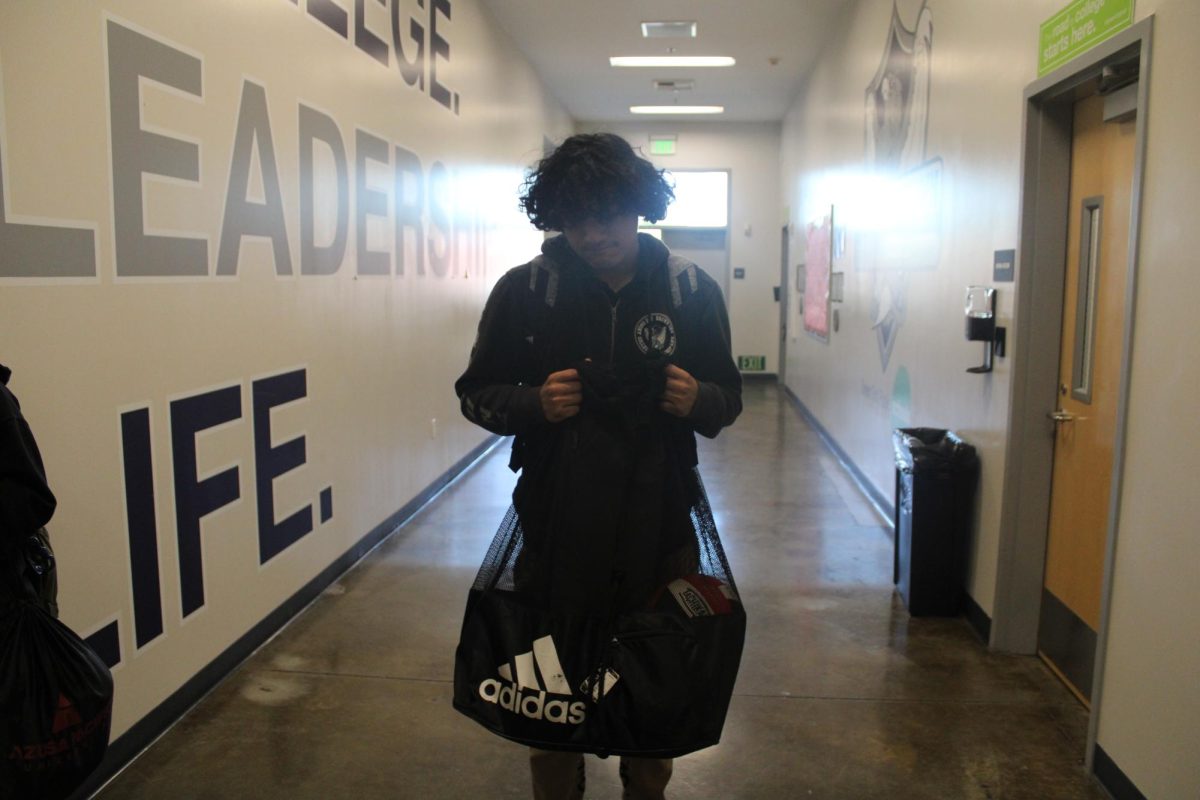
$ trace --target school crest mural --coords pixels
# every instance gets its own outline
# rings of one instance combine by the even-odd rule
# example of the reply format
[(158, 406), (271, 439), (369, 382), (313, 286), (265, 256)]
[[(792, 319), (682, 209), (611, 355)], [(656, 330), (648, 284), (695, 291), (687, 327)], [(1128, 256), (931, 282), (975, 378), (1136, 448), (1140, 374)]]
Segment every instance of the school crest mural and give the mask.
[(879, 206), (871, 216), (879, 223), (859, 235), (860, 266), (871, 272), (873, 284), (871, 318), (878, 345), (882, 369), (886, 371), (897, 338), (906, 316), (906, 274), (910, 271), (936, 268), (940, 249), (940, 210), (941, 158), (930, 159), (926, 152), (932, 68), (932, 12), (923, 5), (912, 28), (906, 27), (895, 4), (878, 69), (865, 91), (865, 157), (880, 183)]

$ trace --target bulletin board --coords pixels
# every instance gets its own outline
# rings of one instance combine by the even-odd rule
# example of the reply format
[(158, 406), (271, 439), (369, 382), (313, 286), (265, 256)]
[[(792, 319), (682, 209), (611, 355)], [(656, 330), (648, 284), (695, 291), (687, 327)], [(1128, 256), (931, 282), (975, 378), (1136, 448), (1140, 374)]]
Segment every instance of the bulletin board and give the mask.
[(803, 314), (805, 331), (826, 342), (829, 337), (830, 303), (830, 281), (832, 258), (832, 209), (818, 221), (807, 224), (805, 281)]

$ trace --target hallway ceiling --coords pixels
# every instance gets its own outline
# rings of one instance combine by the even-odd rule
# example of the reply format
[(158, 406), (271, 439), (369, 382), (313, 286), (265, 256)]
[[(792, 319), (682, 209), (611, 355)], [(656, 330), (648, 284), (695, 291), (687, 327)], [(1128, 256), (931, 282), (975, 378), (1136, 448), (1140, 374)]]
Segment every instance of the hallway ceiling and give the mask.
[[(781, 121), (820, 51), (821, 45), (852, 0), (559, 0), (481, 0), (530, 61), (550, 91), (577, 121), (617, 121), (635, 119), (704, 119), (730, 121)], [(675, 55), (728, 55), (738, 60), (732, 68), (613, 68), (607, 58), (622, 55), (668, 55), (668, 47), (676, 47)], [(630, 105), (668, 105), (675, 102), (675, 93), (654, 88), (655, 79), (693, 80), (694, 89), (677, 93), (679, 105), (724, 105), (726, 113), (713, 116), (644, 117), (629, 113)], [(640, 23), (646, 21), (694, 21), (699, 25), (695, 39), (642, 38)]]

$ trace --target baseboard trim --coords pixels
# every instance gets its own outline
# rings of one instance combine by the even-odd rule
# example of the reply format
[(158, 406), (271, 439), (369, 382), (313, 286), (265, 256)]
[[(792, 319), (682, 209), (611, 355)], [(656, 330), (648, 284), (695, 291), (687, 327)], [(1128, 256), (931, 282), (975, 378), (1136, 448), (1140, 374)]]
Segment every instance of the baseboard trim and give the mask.
[(83, 800), (98, 792), (237, 667), (278, 632), (320, 595), (322, 591), (353, 567), (368, 553), (402, 528), (413, 516), (477, 462), (503, 439), (498, 436), (491, 436), (472, 450), (403, 506), (365, 535), (349, 549), (254, 626), (155, 708), (109, 745), (104, 761), (82, 786), (72, 795), (72, 800)]
[(890, 530), (894, 531), (895, 512), (893, 503), (869, 481), (865, 475), (797, 395), (785, 384), (780, 384), (786, 396), (804, 419), (817, 433), (828, 448), (881, 516)]
[(990, 639), (992, 622), (988, 614), (983, 610), (969, 593), (964, 590), (963, 595), (963, 614), (984, 645), (989, 645)]
[(1104, 788), (1116, 800), (1147, 800), (1146, 797), (1115, 763), (1099, 744), (1095, 746), (1093, 769), (1094, 775)]

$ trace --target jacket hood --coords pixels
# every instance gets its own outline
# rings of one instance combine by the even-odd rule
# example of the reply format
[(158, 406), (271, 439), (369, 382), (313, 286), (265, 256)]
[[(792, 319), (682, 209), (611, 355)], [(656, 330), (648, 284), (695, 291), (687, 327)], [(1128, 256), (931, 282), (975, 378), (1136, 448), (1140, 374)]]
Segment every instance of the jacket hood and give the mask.
[[(641, 277), (666, 261), (670, 253), (668, 248), (659, 240), (645, 233), (638, 233), (639, 250), (635, 277)], [(570, 246), (565, 236), (559, 235), (546, 240), (542, 245), (541, 250), (544, 255), (560, 265), (569, 265), (592, 274), (591, 268)]]

